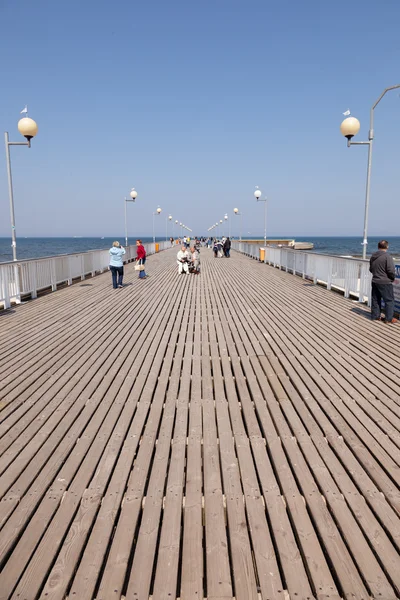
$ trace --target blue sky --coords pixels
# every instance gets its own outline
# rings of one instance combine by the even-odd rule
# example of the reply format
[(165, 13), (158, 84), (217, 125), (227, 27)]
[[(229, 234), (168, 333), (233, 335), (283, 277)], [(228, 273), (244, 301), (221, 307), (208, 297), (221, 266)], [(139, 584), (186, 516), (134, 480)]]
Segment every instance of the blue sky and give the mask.
[[(367, 138), (370, 107), (386, 86), (400, 83), (400, 3), (396, 0), (321, 1), (205, 0), (196, 3), (178, 0), (138, 2), (94, 0), (59, 2), (48, 0), (4, 0), (0, 3), (2, 92), (0, 96), (1, 129), (10, 131), (11, 140), (18, 141), (17, 121), (26, 102), (40, 129), (31, 149), (12, 147), (17, 236), (68, 235), (123, 236), (123, 199), (134, 185), (139, 194), (135, 205), (128, 205), (130, 233), (151, 235), (152, 213), (159, 204), (164, 212), (156, 221), (159, 235), (165, 231), (165, 216), (169, 213), (201, 234), (227, 212), (232, 221), (232, 234), (239, 230), (232, 211), (237, 206), (243, 214), (243, 231), (256, 235), (263, 233), (263, 206), (252, 197), (257, 184), (268, 197), (268, 235), (362, 235), (367, 151), (364, 147), (347, 148), (338, 128), (348, 107), (361, 121), (359, 140)], [(399, 171), (400, 93), (390, 92), (376, 109), (369, 234), (374, 235), (399, 235)], [(0, 236), (11, 235), (4, 150), (0, 162)]]

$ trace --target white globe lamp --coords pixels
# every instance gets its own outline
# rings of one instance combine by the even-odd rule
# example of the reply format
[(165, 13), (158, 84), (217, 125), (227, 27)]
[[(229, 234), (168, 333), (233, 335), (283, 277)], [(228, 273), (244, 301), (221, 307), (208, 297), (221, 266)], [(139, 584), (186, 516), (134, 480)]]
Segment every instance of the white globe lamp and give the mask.
[(28, 117), (23, 117), (25, 118), (20, 119), (18, 123), (18, 129), (21, 134), (30, 142), (31, 139), (37, 135), (38, 131), (38, 127), (36, 122), (32, 119)]
[(342, 121), (340, 128), (341, 134), (349, 140), (359, 132), (360, 128), (360, 123), (358, 119), (354, 117), (349, 117)]

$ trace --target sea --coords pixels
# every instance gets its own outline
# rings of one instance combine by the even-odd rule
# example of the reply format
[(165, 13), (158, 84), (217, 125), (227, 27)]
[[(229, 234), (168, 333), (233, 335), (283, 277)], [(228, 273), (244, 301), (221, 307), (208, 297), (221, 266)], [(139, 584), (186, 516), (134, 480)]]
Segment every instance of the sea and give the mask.
[[(114, 240), (120, 238), (79, 237), (22, 237), (17, 239), (17, 259), (21, 260), (84, 252), (90, 250), (110, 248)], [(350, 256), (361, 257), (362, 253), (361, 237), (338, 237), (288, 236), (275, 239), (294, 239), (298, 241), (306, 241), (315, 243), (313, 252), (339, 256)], [(12, 261), (11, 238), (0, 238), (0, 263)], [(395, 237), (387, 237), (389, 244), (389, 252), (396, 258), (400, 258), (400, 236)], [(376, 251), (380, 237), (369, 237), (368, 254)], [(143, 244), (153, 240), (149, 237), (142, 237)], [(163, 241), (166, 237), (159, 237), (155, 241)], [(132, 237), (129, 243), (133, 243), (136, 238)], [(119, 242), (125, 243), (122, 237)]]

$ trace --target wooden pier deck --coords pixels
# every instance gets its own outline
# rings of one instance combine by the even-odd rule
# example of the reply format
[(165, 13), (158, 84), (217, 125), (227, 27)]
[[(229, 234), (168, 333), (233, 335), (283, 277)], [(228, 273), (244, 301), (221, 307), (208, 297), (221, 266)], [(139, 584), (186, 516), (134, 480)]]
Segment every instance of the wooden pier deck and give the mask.
[(399, 393), (400, 327), (369, 321), (369, 310), (338, 295), (233, 252), (231, 259), (212, 259), (211, 251), (201, 250), (202, 275), (178, 276), (173, 248), (148, 259), (149, 279), (139, 282), (131, 264), (126, 268), (125, 289), (112, 290), (110, 274), (104, 274), (0, 314), (0, 600), (70, 599), (185, 600), (229, 600), (392, 599), (400, 597), (400, 397)]

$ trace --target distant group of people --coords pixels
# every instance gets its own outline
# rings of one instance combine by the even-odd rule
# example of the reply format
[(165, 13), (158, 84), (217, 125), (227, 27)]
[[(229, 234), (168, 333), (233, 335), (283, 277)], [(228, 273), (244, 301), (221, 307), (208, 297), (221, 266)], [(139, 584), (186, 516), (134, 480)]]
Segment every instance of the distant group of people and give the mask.
[[(110, 261), (109, 265), (112, 277), (113, 289), (123, 288), (123, 279), (124, 273), (123, 256), (127, 253), (119, 241), (114, 241), (112, 246), (109, 251), (110, 257)], [(146, 251), (140, 239), (136, 240), (136, 252), (137, 252), (135, 269), (139, 272), (138, 279), (145, 279), (147, 276), (145, 271)]]
[(213, 247), (212, 245), (214, 256), (215, 258), (219, 257), (223, 257), (230, 258), (231, 241), (229, 237), (224, 237), (220, 240), (216, 239), (213, 240)]

